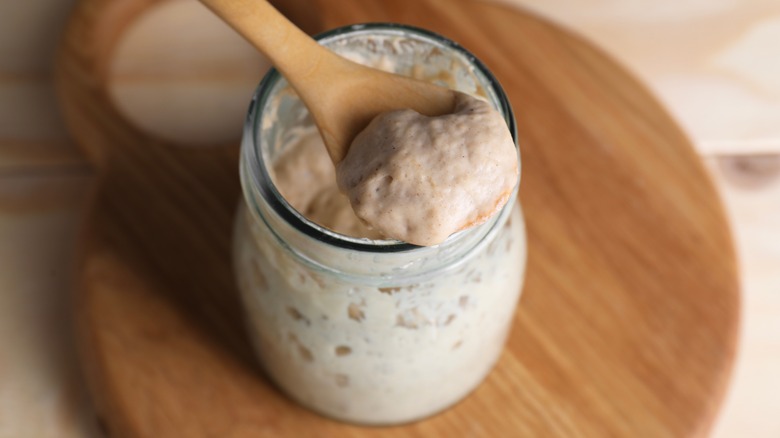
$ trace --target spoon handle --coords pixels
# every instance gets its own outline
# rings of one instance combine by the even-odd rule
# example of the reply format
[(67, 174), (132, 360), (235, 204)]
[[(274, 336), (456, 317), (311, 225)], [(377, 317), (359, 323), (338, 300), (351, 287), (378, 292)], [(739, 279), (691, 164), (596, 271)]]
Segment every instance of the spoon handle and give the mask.
[(336, 164), (345, 155), (348, 146), (358, 127), (365, 126), (370, 117), (364, 117), (356, 122), (351, 105), (339, 105), (342, 96), (351, 94), (346, 89), (350, 83), (343, 78), (353, 77), (357, 65), (339, 56), (322, 46), (292, 23), (265, 0), (199, 0), (227, 23), (268, 58), (294, 88), (313, 116), (323, 138), (329, 154)]
[(323, 47), (293, 24), (265, 0), (199, 0), (226, 22), (267, 57), (289, 82), (312, 114), (332, 161), (337, 164), (344, 157), (353, 139), (377, 115), (385, 111), (410, 108), (429, 116), (442, 115), (452, 110), (454, 103), (454, 93), (447, 89), (363, 66), (348, 60)]
[(306, 86), (309, 78), (316, 77), (314, 73), (322, 70), (323, 66), (338, 65), (339, 61), (333, 58), (340, 58), (321, 46), (309, 36), (292, 23), (283, 15), (265, 0), (199, 0), (227, 23), (273, 62), (272, 63), (292, 84), (297, 89)]

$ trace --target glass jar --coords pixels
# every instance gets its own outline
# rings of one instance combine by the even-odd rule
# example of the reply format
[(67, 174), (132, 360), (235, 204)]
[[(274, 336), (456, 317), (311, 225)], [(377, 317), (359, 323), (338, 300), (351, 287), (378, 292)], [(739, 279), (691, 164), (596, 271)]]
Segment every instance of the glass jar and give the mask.
[[(386, 425), (411, 421), (436, 413), (462, 399), (485, 378), (502, 351), (520, 293), (526, 250), (524, 225), (515, 193), (501, 212), (482, 225), (457, 233), (435, 247), (420, 247), (393, 240), (375, 240), (343, 236), (308, 220), (283, 199), (272, 178), (271, 164), (301, 128), (313, 124), (309, 115), (283, 78), (273, 70), (262, 80), (250, 107), (243, 138), (240, 169), (245, 201), (240, 207), (235, 227), (234, 264), (253, 342), (263, 368), (278, 387), (301, 404), (330, 417), (356, 423)], [(436, 82), (489, 100), (502, 114), (516, 140), (515, 125), (511, 108), (499, 84), (480, 62), (459, 45), (431, 32), (401, 25), (373, 24), (344, 27), (318, 36), (319, 42), (340, 54), (375, 67)]]

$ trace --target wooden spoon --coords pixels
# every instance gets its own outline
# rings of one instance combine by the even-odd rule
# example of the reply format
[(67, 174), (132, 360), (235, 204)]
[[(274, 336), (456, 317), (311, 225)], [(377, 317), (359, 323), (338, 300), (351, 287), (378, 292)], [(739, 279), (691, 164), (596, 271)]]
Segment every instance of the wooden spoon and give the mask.
[(348, 60), (320, 45), (288, 20), (265, 0), (200, 0), (266, 56), (291, 84), (311, 113), (318, 127), (332, 161), (337, 165), (346, 154), (353, 139), (380, 112), (408, 108), (429, 116), (437, 116), (451, 112), (454, 106), (454, 91), (428, 83), (366, 67)]

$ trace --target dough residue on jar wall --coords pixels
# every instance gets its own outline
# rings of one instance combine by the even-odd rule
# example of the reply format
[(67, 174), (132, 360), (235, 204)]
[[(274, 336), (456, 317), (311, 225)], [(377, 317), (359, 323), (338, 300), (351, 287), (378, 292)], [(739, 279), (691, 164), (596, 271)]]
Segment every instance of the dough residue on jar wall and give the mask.
[(462, 93), (457, 93), (453, 114), (429, 117), (407, 109), (380, 114), (354, 139), (345, 158), (337, 166), (338, 186), (348, 197), (355, 214), (383, 236), (419, 245), (437, 245), (453, 233), (485, 222), (505, 205), (519, 179), (517, 152), (503, 117), (486, 102)]

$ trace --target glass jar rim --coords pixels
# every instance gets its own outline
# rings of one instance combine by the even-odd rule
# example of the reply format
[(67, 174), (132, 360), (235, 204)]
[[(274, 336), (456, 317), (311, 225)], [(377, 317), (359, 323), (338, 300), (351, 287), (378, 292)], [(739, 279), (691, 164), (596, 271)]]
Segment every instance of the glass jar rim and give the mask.
[[(263, 110), (276, 85), (283, 77), (276, 68), (271, 68), (258, 85), (251, 101), (245, 122), (244, 137), (252, 140), (242, 145), (242, 158), (248, 163), (251, 184), (259, 190), (264, 200), (281, 218), (298, 231), (314, 239), (340, 248), (370, 253), (391, 253), (411, 251), (423, 247), (397, 240), (375, 240), (344, 235), (328, 229), (306, 218), (286, 201), (273, 183), (265, 164), (263, 155), (256, 140), (263, 125)], [(485, 80), (489, 88), (493, 92), (516, 147), (517, 147), (517, 128), (512, 108), (504, 91), (497, 79), (478, 58), (458, 43), (432, 31), (405, 24), (378, 22), (349, 25), (329, 30), (314, 36), (315, 40), (322, 43), (346, 34), (356, 34), (380, 31), (390, 34), (396, 32), (400, 34), (411, 33), (452, 50), (467, 60), (469, 65)], [(504, 216), (504, 212), (513, 206), (517, 194), (519, 182), (509, 201), (494, 218)], [(451, 236), (443, 244), (456, 240), (474, 229), (458, 232)], [(495, 226), (495, 219), (483, 225)], [(489, 229), (482, 237), (491, 234)]]

